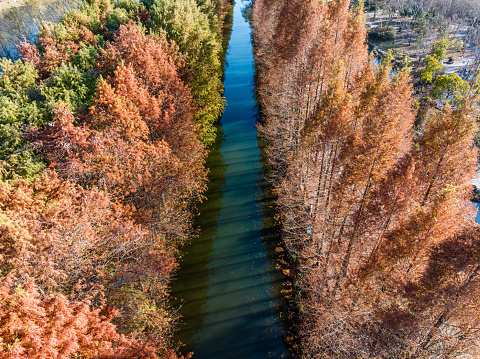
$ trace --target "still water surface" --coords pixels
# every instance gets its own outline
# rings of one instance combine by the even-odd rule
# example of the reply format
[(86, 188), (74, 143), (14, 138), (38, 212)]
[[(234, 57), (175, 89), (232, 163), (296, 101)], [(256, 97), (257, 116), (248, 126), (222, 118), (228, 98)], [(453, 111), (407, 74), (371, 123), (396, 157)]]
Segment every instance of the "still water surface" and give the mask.
[(236, 1), (232, 33), (227, 56), (228, 66), (225, 73), (225, 94), (227, 106), (218, 129), (218, 139), (211, 149), (207, 164), (210, 170), (207, 198), (200, 206), (200, 214), (195, 225), (201, 228), (200, 236), (185, 248), (177, 279), (172, 288), (172, 297), (179, 299), (173, 305), (182, 304), (180, 311), (183, 323), (174, 339), (185, 344), (182, 353), (193, 351), (197, 359), (256, 358), (288, 358), (288, 352), (283, 342), (284, 329), (279, 319), (284, 304), (280, 298), (283, 276), (275, 268), (272, 251), (271, 222), (262, 198), (263, 174), (260, 151), (255, 126), (257, 111), (254, 96), (254, 67), (250, 26), (242, 16), (242, 1)]

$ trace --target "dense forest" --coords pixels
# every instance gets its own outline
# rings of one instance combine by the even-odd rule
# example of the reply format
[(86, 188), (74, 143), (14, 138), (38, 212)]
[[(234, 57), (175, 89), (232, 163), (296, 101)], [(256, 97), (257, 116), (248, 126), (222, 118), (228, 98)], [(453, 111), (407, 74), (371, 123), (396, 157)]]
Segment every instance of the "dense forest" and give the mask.
[[(469, 200), (472, 192), (470, 181), (476, 169), (478, 154), (473, 142), (478, 116), (478, 84), (475, 80), (467, 90), (440, 94), (438, 106), (419, 124), (416, 119), (409, 66), (392, 72), (392, 58), (388, 57), (378, 66), (368, 53), (363, 3), (352, 5), (349, 0), (255, 0), (253, 18), (258, 96), (262, 113), (260, 132), (268, 143), (269, 178), (277, 193), (283, 242), (292, 265), (289, 271), (295, 284), (295, 300), (297, 316), (293, 330), (297, 343), (295, 355), (304, 358), (433, 358), (478, 357), (480, 353), (478, 330), (480, 315), (478, 304), (480, 264), (480, 231), (474, 221), (475, 209)], [(449, 91), (448, 86), (437, 90)]]
[(205, 186), (206, 174), (204, 163), (208, 145), (215, 137), (214, 123), (223, 110), (222, 64), (225, 51), (222, 41), (231, 21), (232, 4), (225, 0), (163, 0), (135, 1), (85, 0), (55, 23), (42, 22), (35, 43), (24, 41), (18, 46), (22, 59), (15, 61), (5, 58), (0, 59), (0, 267), (0, 358), (176, 358), (176, 345), (170, 338), (178, 316), (168, 304), (168, 288), (180, 247), (192, 235), (191, 216)]
[[(475, 1), (345, 0), (256, 0), (242, 11), (253, 27), (257, 97), (261, 113), (258, 129), (264, 143), (268, 178), (274, 191), (282, 251), (286, 253), (288, 281), (294, 286), (289, 342), (294, 358), (480, 358), (480, 307), (480, 227), (475, 222), (471, 180), (478, 166), (478, 134), (480, 78), (473, 76), (480, 63), (478, 53), (465, 74), (442, 74), (446, 54), (464, 51), (466, 43), (480, 48), (479, 7)], [(207, 185), (206, 155), (216, 137), (215, 124), (224, 109), (222, 75), (232, 16), (232, 0), (90, 0), (41, 3), (34, 0), (0, 13), (0, 288), (0, 358), (185, 358), (171, 337), (179, 321), (177, 309), (169, 305), (170, 287), (182, 248), (195, 234), (192, 221)], [(417, 62), (400, 61), (393, 50), (378, 62), (367, 46), (366, 12), (382, 19), (380, 26), (370, 31), (370, 39), (390, 36), (394, 21), (418, 55)], [(419, 96), (429, 95), (428, 106)]]

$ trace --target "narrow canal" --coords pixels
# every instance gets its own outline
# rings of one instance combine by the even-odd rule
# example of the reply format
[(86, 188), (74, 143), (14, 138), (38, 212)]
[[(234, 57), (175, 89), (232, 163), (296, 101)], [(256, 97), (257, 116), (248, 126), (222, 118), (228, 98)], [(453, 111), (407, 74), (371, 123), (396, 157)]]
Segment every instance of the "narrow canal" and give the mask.
[(252, 51), (250, 26), (242, 16), (242, 2), (238, 0), (235, 5), (233, 26), (227, 59), (228, 66), (225, 75), (225, 94), (227, 106), (218, 129), (218, 137), (206, 163), (210, 170), (207, 198), (200, 206), (196, 225), (201, 229), (200, 236), (184, 249), (184, 254), (172, 290), (172, 297), (179, 299), (172, 304), (181, 306), (180, 313), (184, 324), (180, 324), (175, 340), (184, 343), (183, 353), (194, 352), (194, 358), (203, 359), (249, 358), (288, 358), (288, 352), (283, 342), (284, 330), (279, 318), (284, 305), (280, 297), (283, 275), (275, 269), (275, 263), (268, 257), (272, 257), (270, 227), (271, 222), (262, 198), (263, 174), (260, 151), (255, 126), (257, 112), (254, 94), (254, 63)]

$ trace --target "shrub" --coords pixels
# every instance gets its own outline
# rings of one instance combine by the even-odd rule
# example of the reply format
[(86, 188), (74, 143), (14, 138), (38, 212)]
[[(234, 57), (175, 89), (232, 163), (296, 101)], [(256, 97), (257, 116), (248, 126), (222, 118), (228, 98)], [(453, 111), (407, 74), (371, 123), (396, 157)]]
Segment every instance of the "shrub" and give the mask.
[(395, 37), (395, 31), (393, 27), (375, 27), (369, 31), (369, 39), (373, 40), (382, 41), (390, 41), (394, 39)]

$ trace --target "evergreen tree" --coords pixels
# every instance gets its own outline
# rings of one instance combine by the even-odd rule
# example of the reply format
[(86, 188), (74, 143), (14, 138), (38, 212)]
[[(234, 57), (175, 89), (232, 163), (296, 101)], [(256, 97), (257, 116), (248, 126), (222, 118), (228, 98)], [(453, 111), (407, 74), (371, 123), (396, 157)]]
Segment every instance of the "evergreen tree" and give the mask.
[(195, 0), (155, 0), (151, 3), (152, 23), (152, 28), (159, 32), (164, 32), (167, 38), (174, 41), (185, 58), (186, 69), (187, 73), (184, 75), (192, 89), (192, 96), (198, 108), (198, 112), (195, 117), (201, 131), (203, 141), (210, 144), (215, 136), (215, 130), (213, 124), (220, 116), (224, 107), (222, 76), (223, 71), (221, 67), (220, 56), (222, 52), (222, 45), (220, 21), (217, 16), (209, 10), (212, 6), (211, 1), (203, 1), (200, 6)]

